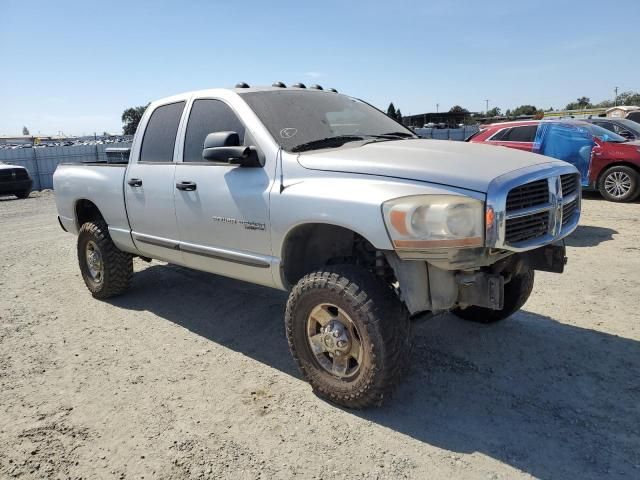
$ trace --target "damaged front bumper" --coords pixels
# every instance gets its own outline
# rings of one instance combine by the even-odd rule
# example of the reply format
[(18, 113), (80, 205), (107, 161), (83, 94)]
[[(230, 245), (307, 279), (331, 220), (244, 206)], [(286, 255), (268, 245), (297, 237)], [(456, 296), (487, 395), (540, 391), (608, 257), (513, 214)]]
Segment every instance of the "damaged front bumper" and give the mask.
[[(411, 314), (427, 311), (435, 312), (449, 310), (456, 307), (478, 306), (496, 310), (502, 309), (504, 302), (504, 285), (510, 280), (511, 276), (526, 269), (538, 270), (562, 274), (566, 261), (566, 250), (564, 244), (552, 244), (522, 253), (485, 251), (482, 255), (476, 255), (474, 261), (469, 257), (452, 262), (448, 260), (457, 256), (456, 252), (442, 252), (450, 257), (439, 262), (401, 259), (395, 252), (386, 252), (387, 260), (393, 269), (400, 286), (402, 298)], [(468, 268), (454, 268), (463, 265)]]

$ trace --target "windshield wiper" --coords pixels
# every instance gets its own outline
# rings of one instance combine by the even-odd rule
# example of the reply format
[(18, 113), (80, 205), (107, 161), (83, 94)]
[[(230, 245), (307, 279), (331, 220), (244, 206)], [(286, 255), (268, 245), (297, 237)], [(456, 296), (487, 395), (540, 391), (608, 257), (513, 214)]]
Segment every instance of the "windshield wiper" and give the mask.
[(371, 135), (371, 136), (384, 138), (386, 137), (390, 137), (411, 138), (416, 138), (416, 136), (407, 132), (389, 132), (391, 133), (387, 133), (376, 135)]
[(372, 139), (362, 145), (383, 141), (388, 141), (408, 139), (413, 139), (418, 137), (405, 132), (390, 132), (392, 133), (376, 134), (372, 134), (365, 136)]
[(336, 136), (319, 139), (297, 145), (290, 150), (293, 152), (302, 152), (315, 149), (339, 147), (349, 142), (364, 140), (364, 137), (352, 135), (339, 135), (341, 136)]
[(379, 141), (387, 141), (407, 139), (411, 138), (412, 139), (417, 137), (408, 133), (404, 132), (390, 132), (392, 133), (377, 134), (373, 134), (365, 135), (366, 137), (374, 139), (366, 143), (373, 143)]

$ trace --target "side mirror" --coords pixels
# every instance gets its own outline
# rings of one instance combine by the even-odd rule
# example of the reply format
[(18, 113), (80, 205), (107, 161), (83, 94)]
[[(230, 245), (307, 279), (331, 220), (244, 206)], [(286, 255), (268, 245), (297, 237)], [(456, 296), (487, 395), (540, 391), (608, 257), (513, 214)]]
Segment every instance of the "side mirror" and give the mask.
[(203, 160), (226, 163), (239, 165), (243, 167), (261, 167), (263, 166), (259, 158), (256, 148), (252, 146), (239, 146), (239, 135), (235, 132), (215, 132), (207, 135), (204, 142), (202, 156)]

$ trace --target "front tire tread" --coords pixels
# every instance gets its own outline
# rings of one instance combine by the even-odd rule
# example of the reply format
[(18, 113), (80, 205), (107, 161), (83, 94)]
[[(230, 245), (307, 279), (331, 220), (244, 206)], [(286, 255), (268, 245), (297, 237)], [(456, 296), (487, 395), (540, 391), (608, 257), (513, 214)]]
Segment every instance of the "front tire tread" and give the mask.
[[(302, 278), (292, 291), (287, 304), (285, 318), (287, 338), (292, 355), (303, 375), (309, 382), (316, 393), (336, 404), (350, 408), (359, 409), (375, 405), (381, 405), (405, 374), (410, 356), (410, 327), (407, 311), (391, 290), (378, 281), (374, 275), (365, 270), (347, 265), (327, 267), (323, 270), (311, 273)], [(363, 320), (362, 325), (373, 346), (370, 361), (373, 366), (371, 373), (364, 383), (355, 391), (337, 391), (331, 387), (330, 382), (326, 382), (303, 346), (296, 341), (295, 322), (302, 321), (296, 314), (300, 300), (307, 295), (313, 295), (324, 290), (338, 294), (345, 303)]]

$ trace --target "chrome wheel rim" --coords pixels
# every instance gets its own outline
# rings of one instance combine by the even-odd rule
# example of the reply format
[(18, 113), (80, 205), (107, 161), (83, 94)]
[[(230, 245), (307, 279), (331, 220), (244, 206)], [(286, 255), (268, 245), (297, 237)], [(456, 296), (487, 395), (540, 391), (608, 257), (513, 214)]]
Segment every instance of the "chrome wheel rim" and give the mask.
[(104, 266), (101, 253), (97, 245), (94, 241), (91, 240), (86, 243), (85, 253), (86, 263), (89, 274), (92, 280), (97, 283), (102, 282), (104, 274)]
[(620, 198), (628, 194), (632, 186), (632, 180), (628, 173), (617, 171), (609, 173), (605, 179), (605, 189), (608, 194), (616, 198)]
[(328, 303), (322, 303), (313, 308), (308, 317), (307, 324), (307, 337), (310, 348), (318, 363), (325, 371), (338, 378), (346, 378), (351, 377), (358, 373), (362, 364), (363, 352), (360, 334), (354, 322), (346, 312), (335, 305)]

